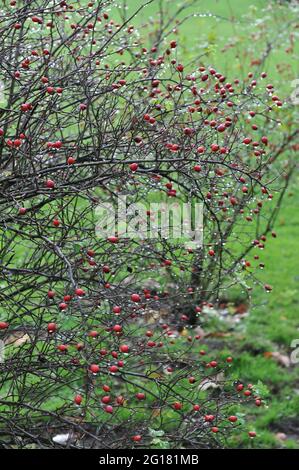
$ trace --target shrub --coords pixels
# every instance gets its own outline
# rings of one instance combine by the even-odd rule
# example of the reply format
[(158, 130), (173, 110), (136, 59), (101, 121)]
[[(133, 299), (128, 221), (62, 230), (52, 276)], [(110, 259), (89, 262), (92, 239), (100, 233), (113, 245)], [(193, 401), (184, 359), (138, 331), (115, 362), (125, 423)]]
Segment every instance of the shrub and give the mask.
[[(202, 314), (236, 284), (249, 293), (258, 267), (258, 249), (263, 249), (268, 235), (275, 237), (273, 225), (293, 167), (278, 162), (284, 151), (291, 146), (295, 134), (279, 132), (281, 102), (265, 73), (249, 73), (245, 81), (224, 75), (207, 63), (186, 64), (180, 55), (178, 38), (154, 34), (155, 42), (148, 48), (134, 25), (135, 15), (120, 22), (106, 12), (110, 2), (73, 6), (70, 2), (11, 2), (1, 20), (1, 72), (5, 101), (1, 109), (0, 152), (1, 164), (1, 338), (5, 344), (5, 360), (1, 365), (1, 395), (0, 402), (2, 445), (51, 447), (67, 443), (72, 447), (128, 447), (145, 444), (155, 447), (220, 447), (243, 420), (238, 404), (260, 398), (254, 387), (230, 381), (228, 372), (232, 359), (221, 360), (202, 349), (197, 325)], [(173, 202), (173, 220), (184, 204), (188, 204), (194, 221), (195, 202), (203, 207), (204, 239), (189, 240), (157, 230), (154, 237), (149, 236), (150, 223), (158, 223), (160, 214), (151, 212), (150, 204), (166, 204)], [(129, 231), (124, 232), (122, 223), (115, 232), (111, 218), (125, 196), (128, 207)], [(110, 220), (105, 230), (103, 210), (106, 206)]]

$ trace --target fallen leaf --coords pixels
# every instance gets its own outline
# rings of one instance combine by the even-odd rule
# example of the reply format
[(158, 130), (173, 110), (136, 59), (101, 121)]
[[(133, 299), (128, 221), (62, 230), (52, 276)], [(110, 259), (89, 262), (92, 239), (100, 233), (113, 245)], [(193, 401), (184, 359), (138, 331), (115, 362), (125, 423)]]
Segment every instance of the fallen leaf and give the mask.
[(272, 352), (268, 351), (263, 353), (264, 357), (268, 358), (272, 358), (277, 361), (276, 362), (285, 367), (289, 367), (291, 363), (289, 356), (282, 354), (279, 352)]
[(184, 329), (180, 332), (180, 336), (183, 336), (184, 337), (189, 335), (189, 333), (187, 329), (186, 328), (182, 328)]
[(57, 443), (61, 445), (65, 445), (71, 437), (71, 434), (69, 433), (65, 434), (59, 434), (55, 436), (52, 438), (53, 442)]
[(235, 309), (235, 313), (238, 314), (243, 314), (247, 312), (248, 310), (248, 306), (244, 303), (240, 303), (242, 304), (236, 305)]
[(23, 332), (20, 332), (9, 335), (4, 341), (5, 345), (10, 345), (16, 347), (18, 347), (24, 344), (28, 341), (30, 341), (30, 338), (28, 334)]
[(266, 353), (265, 351), (263, 355), (265, 356), (263, 357), (270, 358), (272, 357), (272, 352), (268, 351)]
[(287, 435), (284, 433), (280, 432), (275, 435), (275, 436), (278, 440), (282, 440), (283, 441), (287, 439)]
[(203, 329), (199, 326), (198, 326), (194, 328), (194, 333), (202, 338), (205, 337), (205, 333)]
[(272, 358), (278, 362), (281, 365), (285, 367), (289, 367), (291, 363), (289, 356), (282, 354), (279, 352), (272, 352)]
[(233, 333), (227, 332), (215, 332), (211, 333), (205, 336), (210, 337), (217, 337), (215, 338), (219, 337), (221, 338), (222, 337), (230, 337), (234, 334)]
[(161, 414), (161, 408), (156, 408), (152, 411), (152, 415), (153, 419), (155, 417), (159, 417)]
[(220, 373), (216, 375), (213, 379), (208, 379), (210, 378), (205, 379), (199, 384), (198, 389), (201, 391), (205, 391), (212, 388), (213, 389), (221, 388), (222, 387), (222, 383), (224, 379), (224, 373), (220, 372)]

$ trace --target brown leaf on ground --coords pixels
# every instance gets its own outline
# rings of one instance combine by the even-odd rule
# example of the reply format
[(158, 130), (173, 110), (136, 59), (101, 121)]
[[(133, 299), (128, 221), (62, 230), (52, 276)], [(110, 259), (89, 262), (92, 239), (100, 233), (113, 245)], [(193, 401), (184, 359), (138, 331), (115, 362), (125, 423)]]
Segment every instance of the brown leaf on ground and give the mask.
[(222, 387), (222, 383), (224, 379), (224, 374), (225, 373), (221, 372), (218, 374), (211, 379), (209, 378), (205, 379), (199, 384), (198, 389), (201, 391), (205, 391), (209, 389), (215, 389), (220, 388)]
[(264, 357), (269, 358), (273, 358), (276, 362), (284, 367), (290, 367), (291, 362), (289, 356), (281, 353), (277, 351), (275, 352), (266, 352), (264, 353)]
[(195, 334), (200, 336), (201, 338), (205, 337), (205, 333), (203, 329), (199, 326), (198, 326), (194, 328), (194, 332)]
[(215, 338), (219, 337), (221, 338), (224, 337), (229, 337), (233, 336), (233, 333), (227, 332), (212, 332), (214, 333), (210, 333), (205, 336), (210, 337), (217, 337)]
[(29, 341), (30, 341), (30, 338), (28, 334), (23, 332), (24, 331), (20, 331), (9, 335), (4, 341), (4, 344), (8, 346), (9, 345), (16, 347), (18, 347), (24, 344)]
[(146, 323), (151, 324), (157, 323), (157, 321), (165, 319), (166, 321), (168, 317), (169, 317), (171, 312), (170, 309), (166, 308), (161, 308), (157, 310), (151, 309), (152, 308), (147, 308), (144, 313), (145, 314), (141, 317), (141, 321)]
[(275, 433), (275, 437), (279, 440), (283, 441), (287, 439), (287, 435), (284, 433), (280, 432), (276, 434)]
[(247, 312), (248, 310), (248, 305), (244, 303), (242, 303), (240, 304), (235, 306), (235, 313), (238, 314), (243, 314)]
[(155, 417), (159, 417), (161, 414), (161, 408), (156, 408), (152, 411), (152, 415), (153, 419)]
[(272, 352), (268, 351), (266, 352), (264, 352), (264, 357), (269, 358), (273, 357), (272, 356)]

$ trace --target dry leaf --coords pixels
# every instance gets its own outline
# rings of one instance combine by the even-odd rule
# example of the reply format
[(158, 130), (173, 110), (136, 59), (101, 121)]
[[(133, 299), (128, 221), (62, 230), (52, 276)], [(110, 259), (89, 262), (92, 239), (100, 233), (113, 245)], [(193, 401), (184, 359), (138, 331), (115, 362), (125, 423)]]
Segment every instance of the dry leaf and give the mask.
[(181, 336), (185, 337), (189, 335), (189, 333), (187, 329), (185, 328), (183, 328), (180, 333), (180, 337)]
[(276, 434), (275, 435), (275, 436), (278, 440), (282, 440), (283, 441), (287, 439), (287, 435), (284, 433), (280, 432)]
[(227, 332), (214, 332), (209, 334), (206, 336), (211, 337), (217, 337), (215, 338), (219, 337), (221, 338), (224, 337), (229, 337), (233, 335), (233, 333)]
[(291, 363), (289, 356), (282, 354), (279, 352), (272, 352), (272, 358), (278, 362), (281, 365), (285, 367), (289, 367)]
[(279, 352), (273, 352), (267, 351), (269, 352), (264, 352), (264, 357), (268, 358), (272, 358), (277, 361), (276, 362), (285, 367), (289, 367), (291, 363), (289, 356), (282, 354)]
[(52, 438), (53, 442), (57, 443), (61, 445), (64, 445), (68, 442), (72, 435), (70, 434), (72, 433), (69, 433), (65, 434), (59, 434), (55, 436)]
[(265, 351), (263, 355), (265, 356), (263, 357), (270, 358), (272, 357), (272, 352), (268, 351), (266, 353)]
[(221, 371), (220, 373), (216, 375), (213, 379), (209, 379), (209, 378), (203, 380), (199, 385), (198, 389), (201, 391), (205, 391), (211, 388), (214, 389), (220, 388), (222, 387), (222, 383), (224, 379), (224, 375)]
[(243, 314), (247, 312), (248, 310), (248, 305), (244, 304), (246, 303), (242, 303), (236, 306), (235, 307), (235, 313), (238, 314)]
[(29, 340), (30, 340), (30, 338), (28, 334), (25, 334), (25, 335), (16, 340), (13, 344), (13, 346), (20, 346), (24, 344)]
[(152, 415), (153, 419), (155, 417), (159, 417), (161, 413), (161, 408), (156, 408), (152, 411)]
[(205, 337), (205, 333), (203, 329), (199, 326), (198, 326), (194, 328), (194, 331), (196, 335), (200, 336), (200, 338), (201, 338)]
[(6, 346), (7, 345), (11, 345), (17, 347), (21, 346), (22, 345), (28, 341), (30, 341), (30, 338), (28, 334), (26, 332), (24, 335), (24, 331), (21, 331), (13, 333), (6, 338), (4, 342)]

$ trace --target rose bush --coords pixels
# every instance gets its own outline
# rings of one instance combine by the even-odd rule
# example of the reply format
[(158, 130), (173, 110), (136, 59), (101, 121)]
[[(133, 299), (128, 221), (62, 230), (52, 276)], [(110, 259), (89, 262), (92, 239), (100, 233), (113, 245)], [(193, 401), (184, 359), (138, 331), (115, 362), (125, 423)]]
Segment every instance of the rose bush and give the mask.
[[(40, 447), (58, 446), (56, 435), (67, 434), (64, 442), (73, 447), (132, 447), (138, 445), (159, 447), (219, 447), (243, 422), (238, 408), (244, 401), (260, 406), (263, 398), (255, 386), (230, 379), (229, 371), (233, 358), (206, 352), (198, 326), (214, 305), (236, 285), (249, 296), (260, 266), (259, 255), (269, 236), (276, 237), (273, 226), (294, 165), (280, 158), (292, 145), (297, 131), (281, 132), (281, 109), (284, 105), (266, 73), (249, 71), (246, 79), (227, 77), (215, 66), (200, 59), (194, 64), (186, 63), (180, 53), (179, 37), (154, 33), (148, 48), (134, 23), (138, 12), (128, 19), (118, 20), (109, 11), (110, 2), (74, 5), (70, 2), (12, 2), (2, 8), (0, 27), (2, 41), (0, 53), (5, 102), (0, 107), (1, 290), (1, 337), (5, 345), (5, 360), (1, 365), (0, 427), (4, 447), (36, 445)], [(116, 230), (101, 237), (104, 222), (97, 217), (102, 207), (118, 208), (119, 198), (126, 196), (128, 206), (170, 203), (177, 212), (184, 204), (202, 204), (204, 233), (203, 242), (186, 246), (186, 239), (165, 236), (158, 229), (156, 237), (150, 237), (149, 222), (158, 223), (159, 216), (148, 209), (142, 214), (130, 213), (130, 231), (142, 227), (142, 238)]]

